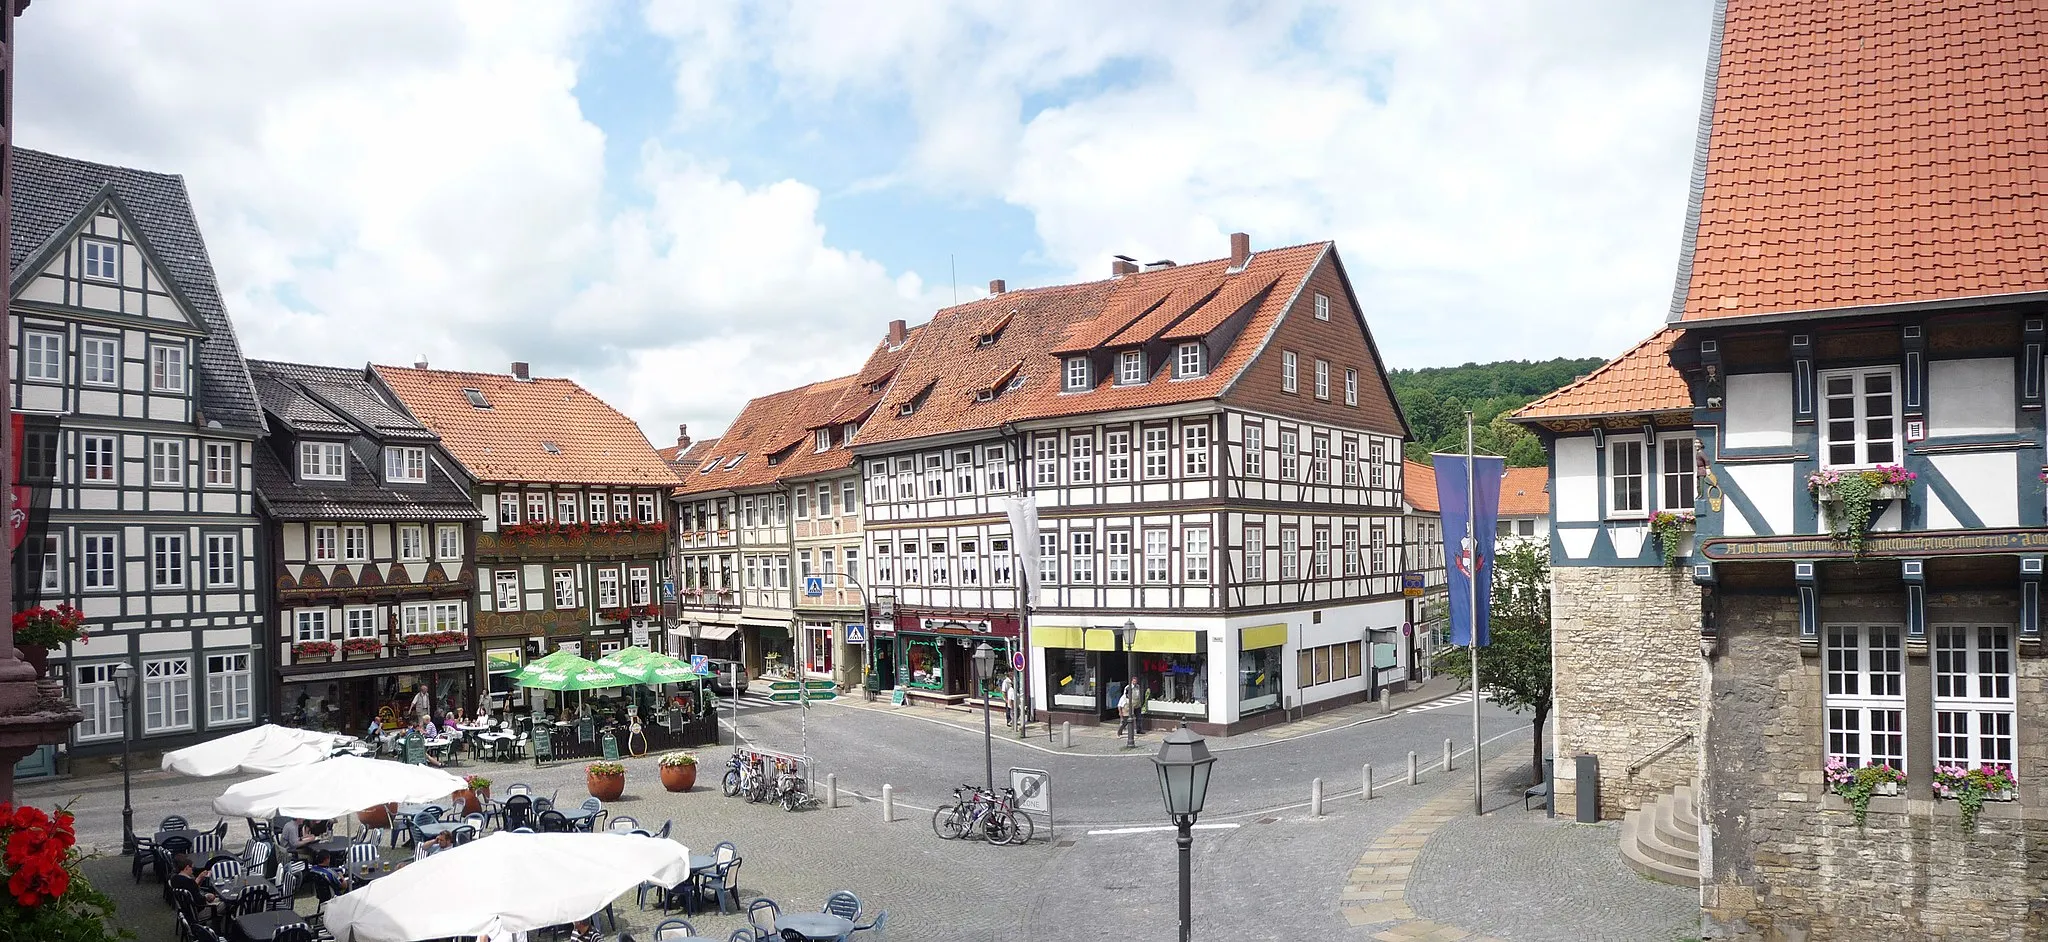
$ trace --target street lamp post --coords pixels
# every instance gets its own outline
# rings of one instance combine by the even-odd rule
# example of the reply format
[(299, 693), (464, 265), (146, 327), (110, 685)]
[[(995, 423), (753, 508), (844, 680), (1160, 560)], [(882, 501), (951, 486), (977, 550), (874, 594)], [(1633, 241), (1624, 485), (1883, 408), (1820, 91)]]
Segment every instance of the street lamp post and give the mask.
[(1203, 739), (1183, 724), (1166, 737), (1154, 759), (1165, 805), (1177, 829), (1179, 892), (1179, 942), (1191, 942), (1191, 830), (1203, 806), (1214, 758)]
[(130, 705), (134, 680), (132, 664), (122, 662), (113, 667), (117, 695), (121, 703), (122, 765), (123, 805), (122, 811), (123, 841), (123, 853), (131, 856), (135, 853), (131, 785), (130, 727), (132, 718)]
[(974, 652), (973, 656), (984, 704), (984, 732), (987, 787), (992, 794), (993, 786), (992, 732), (988, 684), (993, 675), (993, 667), (996, 655), (991, 645), (986, 641), (981, 641)]
[(1135, 649), (1137, 630), (1134, 621), (1127, 619), (1119, 632), (1126, 655), (1126, 681), (1125, 690), (1130, 702), (1130, 714), (1126, 726), (1127, 748), (1135, 748), (1135, 736), (1141, 704), (1139, 695), (1135, 689), (1139, 677), (1137, 657)]

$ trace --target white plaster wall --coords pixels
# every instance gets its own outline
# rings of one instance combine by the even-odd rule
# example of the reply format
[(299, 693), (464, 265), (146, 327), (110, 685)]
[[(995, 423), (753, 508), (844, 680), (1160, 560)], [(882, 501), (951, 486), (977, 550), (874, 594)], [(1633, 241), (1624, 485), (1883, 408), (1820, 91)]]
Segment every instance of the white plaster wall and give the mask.
[(1595, 447), (1592, 437), (1560, 438), (1555, 444), (1554, 514), (1559, 521), (1593, 521), (1599, 518), (1599, 485)]
[[(1975, 513), (1984, 527), (2010, 527), (2018, 525), (2017, 455), (2012, 452), (1941, 455), (1930, 458), (1930, 462)], [(1927, 502), (1929, 529), (1959, 528), (1961, 524), (1931, 489), (1922, 484), (1914, 496)]]
[(1808, 499), (1804, 489), (1793, 481), (1793, 466), (1789, 463), (1750, 465), (1723, 465), (1720, 471), (1749, 499), (1769, 532), (1762, 534), (1755, 533), (1741, 513), (1730, 503), (1724, 503), (1723, 521), (1724, 533), (1729, 536), (1782, 535), (1794, 533), (1794, 501)]
[(1576, 560), (1585, 559), (1589, 557), (1599, 531), (1598, 528), (1588, 527), (1562, 528), (1558, 533), (1559, 541), (1567, 558)]
[(1725, 431), (1722, 442), (1726, 448), (1768, 447), (1787, 447), (1793, 444), (1792, 378), (1786, 373), (1730, 375), (1727, 379), (1725, 394)]
[(1979, 359), (1930, 361), (1928, 368), (1929, 435), (1955, 435), (2013, 433), (2017, 430), (2013, 362), (2008, 357)]

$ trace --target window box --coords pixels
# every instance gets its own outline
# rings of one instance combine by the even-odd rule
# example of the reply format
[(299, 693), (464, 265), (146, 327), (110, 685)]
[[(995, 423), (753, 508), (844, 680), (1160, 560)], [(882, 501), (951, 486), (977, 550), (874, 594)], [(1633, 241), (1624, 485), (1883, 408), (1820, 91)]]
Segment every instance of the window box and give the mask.
[(462, 632), (432, 632), (406, 636), (401, 641), (408, 654), (444, 653), (458, 650), (468, 642), (468, 636)]
[(374, 658), (382, 654), (383, 644), (380, 640), (373, 638), (348, 638), (341, 643), (341, 650), (345, 660), (361, 660)]
[(292, 649), (295, 663), (324, 663), (330, 661), (337, 651), (336, 644), (328, 641), (308, 641), (296, 643)]
[(1849, 804), (1854, 813), (1859, 827), (1864, 823), (1871, 798), (1875, 796), (1897, 797), (1906, 779), (1905, 774), (1888, 764), (1881, 763), (1852, 768), (1845, 759), (1834, 757), (1827, 760), (1825, 774), (1829, 789)]
[(1696, 517), (1691, 511), (1659, 511), (1651, 518), (1650, 528), (1661, 546), (1664, 564), (1668, 566), (1678, 561), (1685, 536), (1696, 529)]
[(1834, 540), (1848, 542), (1857, 556), (1862, 554), (1870, 527), (1881, 514), (1883, 505), (1892, 501), (1906, 499), (1917, 475), (1898, 465), (1882, 465), (1866, 469), (1825, 469), (1809, 475), (1807, 482), (1808, 489), (1820, 508), (1826, 526)]
[(1997, 764), (1986, 764), (1967, 769), (1957, 765), (1936, 766), (1932, 790), (1937, 798), (1954, 799), (1958, 802), (1963, 832), (1973, 832), (1980, 811), (1986, 801), (2015, 801), (2017, 783), (2009, 767)]

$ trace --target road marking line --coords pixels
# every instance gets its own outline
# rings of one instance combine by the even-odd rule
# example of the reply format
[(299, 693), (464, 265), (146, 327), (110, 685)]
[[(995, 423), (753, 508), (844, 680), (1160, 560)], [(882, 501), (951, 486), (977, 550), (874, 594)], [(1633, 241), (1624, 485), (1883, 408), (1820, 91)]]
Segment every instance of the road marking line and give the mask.
[[(1099, 835), (1115, 835), (1174, 831), (1176, 826), (1168, 825), (1160, 826), (1141, 826), (1090, 830), (1085, 833), (1090, 836)], [(1242, 826), (1237, 823), (1209, 823), (1192, 825), (1191, 830), (1226, 829), (1235, 829)]]

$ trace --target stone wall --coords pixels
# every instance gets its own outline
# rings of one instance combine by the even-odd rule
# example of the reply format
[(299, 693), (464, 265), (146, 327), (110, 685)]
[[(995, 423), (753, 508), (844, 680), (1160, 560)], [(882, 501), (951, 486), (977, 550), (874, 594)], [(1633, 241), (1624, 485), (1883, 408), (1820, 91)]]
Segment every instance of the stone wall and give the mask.
[[(1559, 804), (1568, 808), (1574, 785), (1571, 757), (1587, 752), (1599, 758), (1602, 815), (1615, 818), (1698, 776), (1702, 670), (1699, 646), (1699, 591), (1682, 567), (1553, 567), (1554, 748), (1558, 757)], [(1627, 768), (1685, 733), (1696, 734), (1630, 774)]]
[[(1955, 802), (1934, 800), (1929, 782), (1932, 763), (1931, 670), (1928, 656), (1907, 650), (1906, 675), (1909, 784), (1900, 798), (1874, 798), (1861, 828), (1847, 805), (1824, 787), (1823, 658), (1802, 653), (1797, 634), (1797, 601), (1788, 595), (1730, 595), (1722, 603), (1723, 648), (1711, 666), (1707, 707), (1703, 822), (1711, 837), (1711, 862), (1703, 898), (1708, 938), (1755, 940), (2018, 940), (2048, 938), (2048, 789), (2034, 783), (2048, 757), (2041, 732), (2048, 708), (2040, 693), (2048, 682), (2048, 661), (2025, 650), (2017, 661), (2020, 802), (1987, 804), (1974, 833), (1962, 833)], [(1928, 623), (1940, 625), (1944, 616), (2010, 623), (2013, 592), (1935, 594), (1928, 599)], [(1888, 595), (1822, 599), (1822, 622), (1904, 623), (1901, 600)]]

